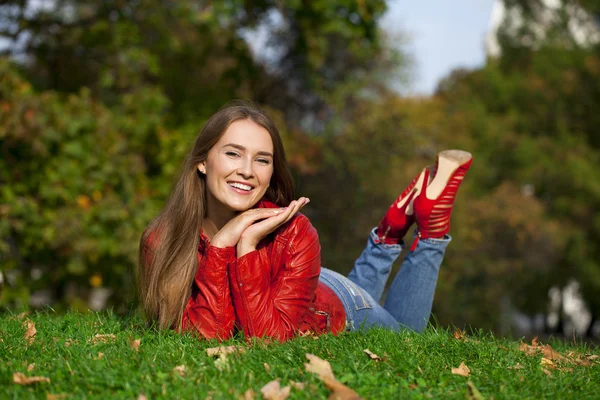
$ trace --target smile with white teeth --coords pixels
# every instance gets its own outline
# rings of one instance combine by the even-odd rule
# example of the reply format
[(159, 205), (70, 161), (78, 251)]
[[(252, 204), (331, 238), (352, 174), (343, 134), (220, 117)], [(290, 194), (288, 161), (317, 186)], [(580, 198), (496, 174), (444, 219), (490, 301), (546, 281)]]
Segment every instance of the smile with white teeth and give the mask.
[(253, 190), (251, 186), (235, 182), (228, 182), (229, 185), (235, 188), (247, 191)]

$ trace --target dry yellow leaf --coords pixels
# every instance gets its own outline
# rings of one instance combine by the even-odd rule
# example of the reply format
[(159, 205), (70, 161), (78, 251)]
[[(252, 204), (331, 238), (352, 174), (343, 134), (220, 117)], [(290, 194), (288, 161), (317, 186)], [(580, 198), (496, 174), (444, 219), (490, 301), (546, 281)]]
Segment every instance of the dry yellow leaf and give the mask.
[(55, 394), (47, 393), (46, 398), (46, 400), (57, 400), (64, 399), (68, 397), (67, 394)]
[(544, 368), (542, 368), (542, 371), (549, 376), (552, 376), (552, 373), (548, 370)]
[(104, 353), (100, 352), (99, 352), (96, 358), (96, 360), (102, 359), (104, 357)]
[(14, 374), (13, 372), (13, 382), (17, 384), (24, 385), (28, 385), (37, 383), (44, 382), (50, 383), (50, 379), (46, 377), (38, 376), (26, 377), (23, 373), (19, 372), (15, 372)]
[(252, 389), (248, 389), (244, 394), (243, 396), (243, 400), (254, 400), (255, 396), (254, 392)]
[(540, 364), (544, 367), (546, 367), (552, 369), (556, 369), (557, 367), (556, 363), (555, 363), (551, 360), (544, 357), (541, 358)]
[(114, 334), (97, 334), (89, 340), (88, 339), (88, 343), (96, 344), (100, 342), (103, 343), (108, 343), (108, 342), (116, 340), (116, 335)]
[(27, 366), (27, 370), (28, 372), (32, 371), (35, 368), (36, 364), (34, 363), (32, 363)]
[(26, 326), (26, 331), (24, 335), (24, 339), (28, 344), (32, 344), (34, 342), (37, 331), (35, 327), (35, 325), (31, 320), (27, 319), (23, 322), (22, 326)]
[(141, 339), (137, 339), (130, 342), (131, 349), (132, 348), (135, 352), (139, 351), (139, 347), (141, 343)]
[(280, 386), (279, 378), (268, 383), (261, 388), (261, 392), (265, 400), (284, 400), (288, 398), (290, 394), (291, 388), (290, 386), (286, 386), (282, 388)]
[(470, 370), (467, 365), (463, 362), (462, 361), (458, 368), (451, 368), (452, 374), (463, 376), (466, 377), (470, 376), (471, 371)]
[(370, 359), (377, 361), (382, 361), (382, 360), (377, 354), (373, 353), (368, 349), (365, 349), (364, 352)]
[(267, 373), (268, 372), (269, 374), (270, 370), (270, 366), (269, 364), (265, 362), (264, 364), (263, 362), (263, 365)]
[(181, 365), (173, 368), (173, 372), (179, 373), (178, 374), (183, 377), (184, 375), (185, 377), (185, 365)]
[(457, 340), (464, 340), (466, 337), (466, 333), (463, 331), (459, 329), (457, 329), (454, 333), (454, 338)]
[(345, 385), (337, 381), (334, 376), (330, 363), (312, 354), (305, 354), (310, 363), (305, 363), (306, 371), (316, 374), (319, 378), (332, 392), (328, 400), (360, 400), (360, 396), (354, 391)]
[(305, 388), (306, 384), (301, 382), (297, 382), (292, 380), (289, 380), (289, 384), (293, 387), (298, 390), (302, 390)]
[(335, 380), (331, 366), (329, 362), (322, 359), (312, 354), (305, 354), (310, 363), (304, 363), (306, 371), (317, 374), (318, 377), (322, 379), (326, 378), (330, 378)]
[(210, 348), (205, 349), (208, 356), (218, 356), (231, 354), (237, 352), (244, 353), (245, 351), (244, 347), (231, 345), (232, 346), (222, 346)]
[(509, 366), (508, 369), (523, 369), (524, 367), (519, 363), (517, 363), (517, 364), (513, 366)]
[(328, 400), (361, 400), (360, 396), (356, 392), (345, 385), (341, 383), (334, 379), (324, 378), (323, 383), (333, 392), (328, 398)]
[(147, 396), (143, 393), (140, 393), (137, 399), (138, 400), (148, 400)]

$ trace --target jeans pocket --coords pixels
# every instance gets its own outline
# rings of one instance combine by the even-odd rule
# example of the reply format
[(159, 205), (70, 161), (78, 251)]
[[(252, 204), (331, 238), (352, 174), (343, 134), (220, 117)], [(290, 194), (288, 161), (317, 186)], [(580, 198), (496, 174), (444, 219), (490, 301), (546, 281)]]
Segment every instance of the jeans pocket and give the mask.
[(347, 290), (349, 295), (352, 300), (355, 310), (357, 311), (365, 309), (372, 309), (373, 305), (369, 303), (368, 299), (368, 295), (365, 294), (361, 288), (351, 281), (345, 278), (341, 283), (344, 285)]

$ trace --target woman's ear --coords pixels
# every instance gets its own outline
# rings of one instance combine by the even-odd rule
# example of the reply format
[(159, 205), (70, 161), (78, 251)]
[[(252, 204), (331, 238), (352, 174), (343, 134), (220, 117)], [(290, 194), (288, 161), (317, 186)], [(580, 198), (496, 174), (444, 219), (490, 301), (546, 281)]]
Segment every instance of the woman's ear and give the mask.
[(199, 163), (197, 167), (197, 168), (200, 173), (205, 175), (206, 173), (206, 168), (205, 161), (204, 161), (200, 163)]

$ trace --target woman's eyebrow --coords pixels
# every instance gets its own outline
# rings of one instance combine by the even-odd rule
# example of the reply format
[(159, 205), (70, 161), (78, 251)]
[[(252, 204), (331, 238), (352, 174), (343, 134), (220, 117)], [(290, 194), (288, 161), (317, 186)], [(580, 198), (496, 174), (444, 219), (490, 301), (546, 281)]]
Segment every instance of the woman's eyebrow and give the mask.
[[(247, 150), (244, 146), (237, 144), (233, 143), (229, 143), (223, 146), (224, 147), (232, 147), (242, 151), (246, 151)], [(269, 152), (264, 151), (260, 151), (256, 154), (266, 156), (273, 157), (273, 154)]]

